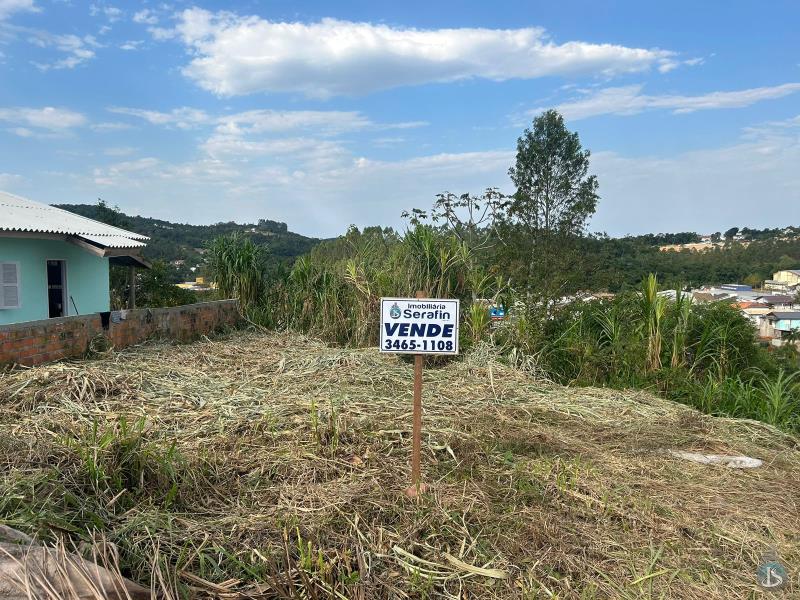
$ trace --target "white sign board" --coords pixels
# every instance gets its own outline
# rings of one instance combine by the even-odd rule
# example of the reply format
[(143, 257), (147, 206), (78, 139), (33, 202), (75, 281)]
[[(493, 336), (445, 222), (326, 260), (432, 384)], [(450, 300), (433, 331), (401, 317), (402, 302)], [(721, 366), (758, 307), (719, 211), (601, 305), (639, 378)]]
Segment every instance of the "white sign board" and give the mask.
[(380, 351), (388, 353), (431, 354), (458, 354), (459, 299), (381, 298)]

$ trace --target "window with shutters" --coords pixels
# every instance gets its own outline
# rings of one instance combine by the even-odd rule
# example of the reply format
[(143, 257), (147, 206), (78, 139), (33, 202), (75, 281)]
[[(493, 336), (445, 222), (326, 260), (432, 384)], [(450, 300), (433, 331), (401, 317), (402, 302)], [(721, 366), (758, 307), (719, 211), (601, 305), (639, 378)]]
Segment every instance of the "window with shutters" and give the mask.
[(0, 309), (11, 309), (20, 307), (20, 270), (18, 262), (0, 262)]

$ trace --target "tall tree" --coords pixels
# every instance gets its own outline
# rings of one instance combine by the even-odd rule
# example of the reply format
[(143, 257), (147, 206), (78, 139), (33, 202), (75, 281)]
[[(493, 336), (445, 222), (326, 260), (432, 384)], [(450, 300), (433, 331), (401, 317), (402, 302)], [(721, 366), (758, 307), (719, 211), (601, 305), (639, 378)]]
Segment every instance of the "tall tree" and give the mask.
[(590, 152), (582, 148), (578, 134), (568, 130), (561, 115), (556, 110), (549, 110), (535, 118), (530, 129), (526, 129), (518, 140), (516, 162), (508, 172), (517, 189), (508, 209), (510, 229), (516, 237), (514, 247), (526, 249), (516, 260), (527, 267), (528, 288), (551, 295), (566, 291), (577, 284), (572, 279), (575, 273), (576, 239), (584, 233), (588, 221), (595, 211), (599, 197), (597, 193), (598, 185), (596, 176), (588, 174)]
[(726, 240), (730, 240), (734, 238), (739, 232), (739, 228), (737, 227), (732, 227), (724, 233), (724, 237)]

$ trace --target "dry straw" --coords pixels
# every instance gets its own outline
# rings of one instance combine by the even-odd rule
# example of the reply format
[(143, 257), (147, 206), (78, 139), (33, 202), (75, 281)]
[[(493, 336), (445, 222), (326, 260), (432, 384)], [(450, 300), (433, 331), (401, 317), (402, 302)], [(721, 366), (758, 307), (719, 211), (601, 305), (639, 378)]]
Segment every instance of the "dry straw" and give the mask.
[[(632, 598), (731, 599), (757, 595), (755, 577), (761, 555), (773, 548), (794, 577), (800, 568), (800, 453), (795, 439), (761, 423), (710, 417), (644, 392), (563, 388), (502, 364), (486, 351), (425, 371), (423, 473), (432, 490), (419, 504), (401, 495), (409, 480), (412, 368), (409, 362), (368, 349), (336, 349), (298, 335), (250, 332), (188, 345), (152, 344), (91, 360), (62, 363), (0, 375), (0, 519), (53, 544), (60, 537), (91, 541), (96, 529), (119, 551), (122, 574), (152, 588), (211, 598)], [(764, 466), (746, 471), (691, 463), (670, 455), (667, 450), (744, 455), (764, 460)]]

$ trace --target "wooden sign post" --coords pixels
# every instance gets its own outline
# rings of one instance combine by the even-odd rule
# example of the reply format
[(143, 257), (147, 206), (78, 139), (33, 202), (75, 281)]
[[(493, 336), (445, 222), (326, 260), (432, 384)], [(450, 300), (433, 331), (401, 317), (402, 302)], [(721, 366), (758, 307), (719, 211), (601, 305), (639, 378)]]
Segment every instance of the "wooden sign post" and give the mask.
[(427, 486), (421, 482), (422, 383), (424, 354), (440, 354), (453, 355), (458, 353), (459, 300), (443, 299), (426, 299), (424, 292), (418, 291), (416, 299), (404, 298), (381, 298), (381, 318), (380, 351), (386, 353), (399, 353), (414, 354), (413, 416), (412, 435), (411, 486), (404, 491), (410, 497), (418, 497), (427, 490)]
[[(422, 419), (422, 388), (423, 366), (424, 356), (418, 353), (414, 357), (413, 413), (412, 450), (412, 485), (406, 490), (406, 494), (410, 497), (416, 497), (428, 490), (426, 486), (421, 483), (421, 441)], [(425, 293), (421, 291), (417, 291), (416, 298), (420, 299), (424, 298)]]

